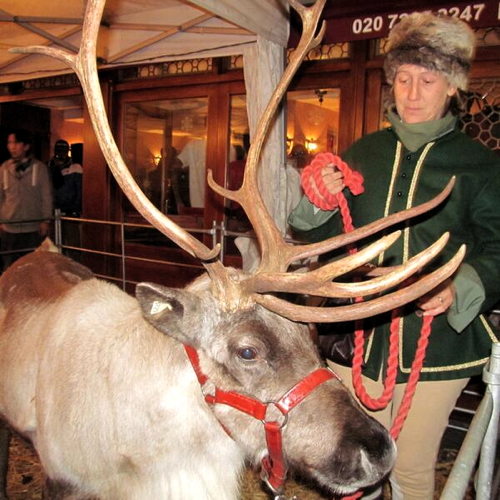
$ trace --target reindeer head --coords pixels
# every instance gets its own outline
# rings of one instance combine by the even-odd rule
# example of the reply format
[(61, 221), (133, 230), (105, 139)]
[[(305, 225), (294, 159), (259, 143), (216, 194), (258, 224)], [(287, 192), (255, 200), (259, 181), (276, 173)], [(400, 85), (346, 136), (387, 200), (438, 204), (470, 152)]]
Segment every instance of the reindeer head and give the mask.
[[(348, 245), (435, 207), (450, 193), (453, 181), (434, 199), (425, 204), (390, 216), (346, 234), (308, 245), (294, 245), (286, 242), (267, 209), (258, 188), (257, 169), (262, 148), (274, 114), (294, 74), (308, 51), (318, 45), (323, 35), (324, 25), (315, 36), (317, 25), (325, 0), (319, 0), (308, 9), (295, 0), (289, 0), (290, 5), (301, 15), (303, 31), (300, 41), (260, 120), (249, 151), (242, 185), (238, 190), (230, 191), (216, 184), (209, 170), (208, 177), (209, 186), (219, 194), (240, 204), (254, 227), (261, 253), (261, 262), (255, 273), (249, 274), (225, 268), (217, 258), (219, 249), (207, 247), (173, 222), (153, 206), (137, 185), (123, 161), (108, 124), (98, 81), (95, 50), (98, 31), (105, 0), (88, 0), (80, 52), (75, 55), (63, 50), (44, 47), (27, 47), (16, 51), (41, 53), (58, 58), (72, 67), (81, 81), (91, 117), (102, 151), (118, 183), (137, 210), (161, 232), (203, 263), (208, 274), (186, 291), (168, 289), (157, 285), (143, 284), (138, 286), (137, 295), (146, 317), (156, 328), (197, 349), (199, 353), (201, 371), (222, 391), (249, 394), (259, 402), (280, 400), (286, 390), (315, 370), (322, 369), (322, 363), (301, 322), (332, 322), (360, 319), (393, 309), (416, 299), (453, 274), (463, 257), (463, 248), (448, 263), (428, 274), (411, 280), (446, 245), (447, 235), (401, 266), (366, 275), (366, 279), (353, 283), (335, 280), (365, 265), (393, 243), (400, 232), (385, 236), (356, 253), (306, 273), (286, 272), (292, 263)], [(385, 430), (361, 411), (338, 380), (331, 379), (314, 388), (314, 397), (304, 399), (300, 404), (300, 412), (292, 413), (283, 432), (284, 448), (288, 461), (317, 479), (321, 484), (341, 492), (349, 491), (378, 480), (390, 469), (394, 454), (393, 444)], [(226, 405), (216, 405), (213, 412), (255, 461), (265, 448), (264, 436), (248, 431), (261, 423)], [(344, 298), (367, 297), (363, 302), (329, 308), (300, 306), (276, 297), (275, 292), (290, 292), (315, 296)], [(316, 432), (322, 435), (314, 439), (296, 439), (302, 435), (311, 436)], [(203, 313), (211, 310), (210, 319)]]
[[(262, 461), (265, 479), (272, 490), (279, 493), (288, 467), (296, 473), (314, 480), (329, 493), (346, 494), (380, 481), (391, 469), (395, 456), (395, 446), (386, 429), (362, 411), (336, 376), (324, 367), (305, 325), (288, 320), (257, 304), (251, 307), (228, 312), (213, 295), (209, 278), (205, 276), (196, 280), (185, 290), (173, 289), (150, 283), (142, 283), (137, 286), (136, 294), (146, 319), (160, 331), (182, 343), (190, 356), (204, 395), (218, 421), (243, 452), (247, 461), (256, 465)], [(279, 448), (274, 447), (270, 439), (279, 440)]]

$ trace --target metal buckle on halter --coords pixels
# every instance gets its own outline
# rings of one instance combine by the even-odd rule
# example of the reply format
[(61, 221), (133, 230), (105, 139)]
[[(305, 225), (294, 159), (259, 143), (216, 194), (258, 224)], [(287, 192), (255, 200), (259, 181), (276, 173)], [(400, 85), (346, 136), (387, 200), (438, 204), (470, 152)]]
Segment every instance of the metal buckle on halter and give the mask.
[(279, 494), (274, 497), (274, 500), (299, 500), (299, 498), (298, 497), (294, 495), (293, 497), (285, 497), (287, 496), (283, 494)]
[(287, 497), (282, 486), (278, 490), (271, 485), (268, 480), (268, 475), (267, 471), (263, 468), (261, 468), (260, 475), (260, 479), (262, 480), (273, 495), (273, 500), (299, 500), (297, 496)]
[(282, 409), (278, 406), (278, 402), (274, 401), (267, 401), (262, 403), (266, 406), (266, 412), (264, 418), (260, 421), (264, 424), (268, 422), (274, 422), (279, 424), (279, 428), (282, 429), (285, 427), (288, 421), (288, 413), (284, 413)]

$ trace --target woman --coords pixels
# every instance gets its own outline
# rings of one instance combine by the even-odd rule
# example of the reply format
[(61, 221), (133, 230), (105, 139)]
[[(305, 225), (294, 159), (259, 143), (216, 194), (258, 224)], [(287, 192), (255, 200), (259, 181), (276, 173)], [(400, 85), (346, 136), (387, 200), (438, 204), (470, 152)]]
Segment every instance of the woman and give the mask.
[[(348, 164), (364, 176), (365, 193), (349, 199), (354, 225), (359, 227), (383, 216), (427, 201), (439, 192), (455, 174), (456, 184), (450, 198), (431, 213), (405, 224), (402, 237), (381, 256), (377, 264), (398, 265), (427, 247), (446, 231), (450, 231), (450, 241), (434, 265), (438, 265), (451, 257), (464, 242), (467, 246), (466, 257), (455, 276), (400, 313), (400, 357), (394, 399), (386, 409), (370, 413), (389, 428), (396, 414), (409, 374), (421, 328), (422, 316), (435, 315), (427, 354), (410, 412), (397, 441), (398, 457), (391, 479), (393, 499), (432, 499), (434, 491), (434, 471), (440, 442), (456, 400), (472, 375), (480, 374), (491, 351), (491, 342), (498, 340), (482, 313), (490, 309), (500, 298), (500, 213), (496, 203), (500, 189), (500, 160), (495, 154), (456, 129), (459, 90), (467, 88), (467, 77), (474, 51), (474, 34), (465, 23), (455, 18), (439, 17), (428, 12), (411, 14), (395, 26), (389, 36), (388, 49), (384, 67), (387, 79), (392, 86), (393, 102), (389, 105), (387, 114), (391, 127), (359, 139), (342, 157)], [(375, 397), (380, 395), (386, 370), (390, 315), (384, 315), (365, 321), (365, 330), (369, 335), (365, 345), (363, 379), (369, 393)], [(305, 196), (290, 217), (291, 225), (311, 239), (322, 239), (339, 231), (339, 218), (334, 211), (319, 210)], [(333, 195), (344, 188), (342, 174), (330, 165), (322, 169), (324, 183)], [(349, 368), (332, 363), (333, 367), (348, 384), (351, 378)], [(313, 179), (310, 187), (317, 192)]]

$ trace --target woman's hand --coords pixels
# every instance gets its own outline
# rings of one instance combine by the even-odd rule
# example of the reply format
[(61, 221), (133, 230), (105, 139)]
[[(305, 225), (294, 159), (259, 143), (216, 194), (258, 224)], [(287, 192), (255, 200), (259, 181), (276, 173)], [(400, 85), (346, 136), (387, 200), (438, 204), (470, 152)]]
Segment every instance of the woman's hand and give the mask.
[(416, 302), (421, 312), (421, 315), (426, 316), (432, 315), (433, 316), (444, 313), (450, 308), (454, 301), (455, 297), (455, 289), (451, 280), (447, 280), (430, 292), (422, 297)]
[[(344, 180), (344, 176), (342, 172), (334, 167), (334, 166), (330, 164), (322, 168), (321, 173), (322, 178), (326, 188), (333, 195), (335, 195), (342, 191), (345, 187)], [(310, 176), (310, 184), (314, 191), (318, 196), (321, 196), (313, 176)]]
[(325, 185), (331, 194), (335, 195), (342, 191), (345, 187), (344, 180), (344, 175), (341, 171), (337, 169), (332, 165), (328, 165), (322, 169), (322, 173), (323, 181)]

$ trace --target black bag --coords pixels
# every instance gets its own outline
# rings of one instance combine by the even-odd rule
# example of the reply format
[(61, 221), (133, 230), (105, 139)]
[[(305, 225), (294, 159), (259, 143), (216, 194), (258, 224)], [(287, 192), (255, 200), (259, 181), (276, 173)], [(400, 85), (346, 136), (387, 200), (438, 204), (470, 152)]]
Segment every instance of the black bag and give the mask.
[[(341, 365), (351, 367), (354, 351), (354, 343), (355, 321), (335, 323), (320, 323), (316, 324), (319, 351), (322, 357)], [(327, 298), (322, 301), (321, 307), (333, 307), (352, 303), (350, 299)]]
[(339, 333), (321, 334), (319, 336), (319, 349), (322, 356), (323, 357), (338, 364), (348, 367), (352, 367), (352, 362), (354, 351), (354, 332), (346, 333), (337, 334)]

